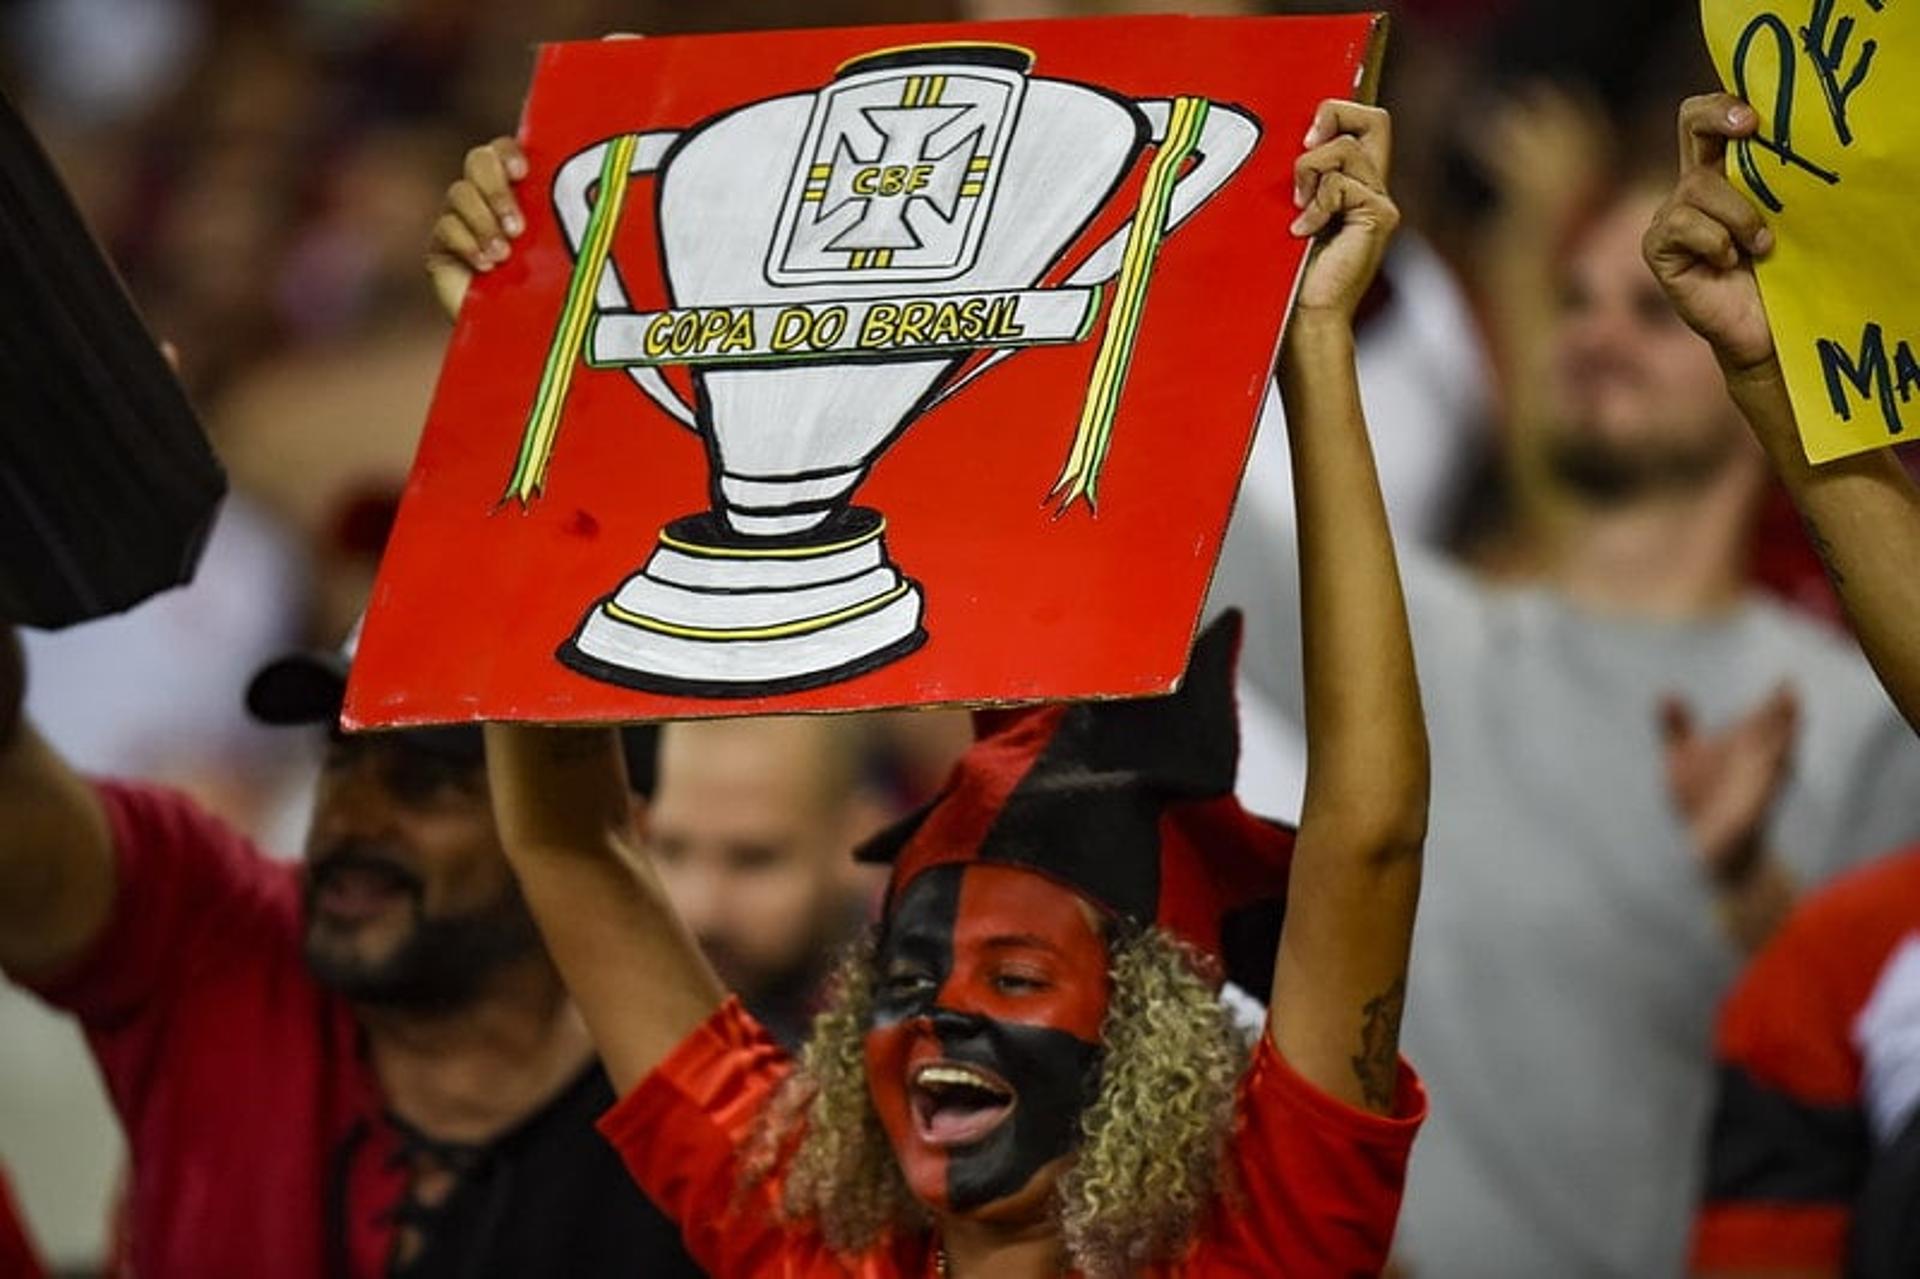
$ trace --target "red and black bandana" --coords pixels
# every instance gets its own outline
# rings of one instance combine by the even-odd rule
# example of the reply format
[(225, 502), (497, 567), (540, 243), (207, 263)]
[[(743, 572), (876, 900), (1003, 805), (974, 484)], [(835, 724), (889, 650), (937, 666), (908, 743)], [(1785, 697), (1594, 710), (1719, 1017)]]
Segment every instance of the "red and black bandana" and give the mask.
[(860, 860), (892, 863), (888, 916), (916, 878), (938, 866), (999, 863), (1035, 871), (1071, 888), (1119, 919), (1164, 928), (1219, 963), (1217, 974), (1263, 997), (1270, 982), (1294, 839), (1292, 829), (1246, 812), (1232, 792), (1240, 745), (1232, 682), (1243, 627), (1231, 611), (1209, 626), (1198, 639), (1180, 690), (1166, 697), (985, 712), (976, 715), (977, 738), (936, 800), (863, 846)]

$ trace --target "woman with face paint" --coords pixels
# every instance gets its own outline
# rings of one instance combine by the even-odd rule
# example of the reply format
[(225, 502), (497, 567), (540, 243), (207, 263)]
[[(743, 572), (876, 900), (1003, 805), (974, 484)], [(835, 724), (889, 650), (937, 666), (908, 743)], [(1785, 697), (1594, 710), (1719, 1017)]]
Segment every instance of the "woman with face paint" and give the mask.
[[(1344, 1276), (1377, 1273), (1386, 1262), (1407, 1156), (1425, 1101), (1396, 1044), (1427, 812), (1428, 754), (1402, 599), (1358, 397), (1351, 322), (1399, 217), (1386, 191), (1390, 121), (1378, 109), (1331, 101), (1319, 109), (1296, 173), (1297, 235), (1317, 238), (1283, 348), (1279, 377), (1288, 412), (1299, 521), (1310, 774), (1297, 833), (1247, 815), (1230, 793), (1238, 749), (1230, 686), (1238, 619), (1208, 628), (1180, 694), (1157, 700), (1041, 708), (981, 717), (981, 735), (937, 800), (873, 842), (863, 855), (894, 866), (879, 935), (849, 960), (802, 1056), (791, 1061), (721, 988), (635, 844), (615, 733), (489, 725), (489, 767), (502, 833), (530, 903), (624, 1099), (601, 1122), (639, 1183), (681, 1226), (691, 1252), (716, 1276), (992, 1277), (1175, 1275)], [(509, 142), (471, 152), (429, 263), (454, 305), (469, 273), (504, 259), (520, 223), (511, 183), (526, 170)], [(1218, 995), (1224, 977), (1272, 992), (1267, 1030), (1251, 1047)]]

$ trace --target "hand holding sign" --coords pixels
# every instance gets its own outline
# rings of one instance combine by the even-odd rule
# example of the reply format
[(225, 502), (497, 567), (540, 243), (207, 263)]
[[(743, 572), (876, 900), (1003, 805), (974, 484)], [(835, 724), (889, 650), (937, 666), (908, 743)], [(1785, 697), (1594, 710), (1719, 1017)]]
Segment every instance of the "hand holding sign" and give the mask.
[(1920, 256), (1907, 229), (1911, 196), (1920, 180), (1915, 111), (1907, 88), (1920, 55), (1920, 7), (1886, 0), (1702, 0), (1706, 36), (1723, 81), (1753, 111), (1753, 118), (1718, 138), (1731, 141), (1729, 164), (1734, 180), (1769, 214), (1779, 247), (1759, 267), (1758, 278), (1808, 457), (1818, 463), (1895, 443), (1908, 436), (1920, 371), (1913, 347), (1920, 339)]
[[(1752, 107), (1726, 94), (1690, 99), (1680, 110), (1681, 175), (1674, 192), (1657, 214), (1644, 242), (1647, 260), (1683, 319), (1713, 345), (1727, 374), (1729, 392), (1767, 453), (1805, 521), (1810, 541), (1822, 559), (1866, 655), (1908, 721), (1920, 729), (1920, 648), (1913, 623), (1920, 615), (1920, 579), (1910, 569), (1920, 557), (1920, 491), (1890, 451), (1868, 449), (1823, 466), (1810, 465), (1802, 405), (1790, 395), (1792, 380), (1774, 344), (1789, 342), (1775, 307), (1771, 331), (1753, 261), (1772, 259), (1775, 237), (1755, 203), (1733, 185), (1721, 167), (1730, 145), (1759, 137), (1764, 124)], [(1903, 345), (1897, 365), (1877, 365), (1877, 377), (1899, 370), (1900, 382), (1884, 382), (1889, 397), (1920, 379)]]
[(462, 176), (448, 188), (446, 210), (434, 225), (425, 264), (438, 299), (449, 318), (456, 321), (474, 273), (490, 271), (510, 257), (510, 240), (523, 234), (526, 226), (511, 186), (527, 175), (528, 165), (515, 139), (500, 137), (471, 149), (465, 157)]
[(1325, 312), (1348, 324), (1377, 272), (1401, 215), (1386, 191), (1391, 149), (1391, 122), (1384, 109), (1338, 100), (1321, 103), (1304, 143), (1309, 149), (1295, 164), (1295, 197), (1302, 210), (1290, 228), (1295, 235), (1326, 235), (1320, 251), (1306, 269), (1297, 303), (1299, 321)]
[(1752, 137), (1759, 120), (1752, 107), (1726, 94), (1693, 97), (1682, 106), (1680, 117), (1681, 177), (1647, 233), (1644, 244), (1647, 261), (1686, 323), (1711, 343), (1729, 372), (1749, 370), (1773, 361), (1777, 354), (1751, 261), (1771, 251), (1774, 238), (1757, 207), (1731, 184), (1723, 168), (1730, 141)]

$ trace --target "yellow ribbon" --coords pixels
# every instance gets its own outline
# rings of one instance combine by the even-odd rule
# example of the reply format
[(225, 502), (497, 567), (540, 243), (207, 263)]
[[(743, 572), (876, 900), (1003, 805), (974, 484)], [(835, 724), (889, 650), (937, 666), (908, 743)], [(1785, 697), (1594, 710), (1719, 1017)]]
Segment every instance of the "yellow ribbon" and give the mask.
[(628, 187), (628, 175), (638, 137), (628, 134), (609, 141), (599, 177), (597, 194), (570, 279), (567, 294), (524, 432), (516, 463), (502, 502), (517, 500), (525, 507), (542, 491), (570, 385), (592, 316), (596, 291), (610, 253)]
[(1178, 97), (1171, 104), (1167, 134), (1145, 178), (1141, 199), (1132, 221), (1107, 328), (1095, 360), (1077, 431), (1066, 462), (1047, 500), (1059, 499), (1055, 515), (1064, 515), (1076, 500), (1083, 500), (1097, 513), (1099, 479), (1110, 445), (1112, 427), (1131, 362), (1151, 278), (1168, 227), (1170, 201), (1186, 161), (1194, 154), (1210, 105), (1202, 98)]

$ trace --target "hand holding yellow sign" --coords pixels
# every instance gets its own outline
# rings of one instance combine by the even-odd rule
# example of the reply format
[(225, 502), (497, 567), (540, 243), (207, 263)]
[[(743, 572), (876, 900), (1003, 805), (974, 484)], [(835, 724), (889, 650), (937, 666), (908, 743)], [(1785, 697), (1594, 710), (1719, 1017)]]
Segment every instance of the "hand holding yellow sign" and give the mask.
[(1706, 37), (1724, 85), (1758, 110), (1761, 127), (1729, 151), (1729, 175), (1767, 211), (1777, 245), (1756, 270), (1808, 458), (1816, 464), (1920, 436), (1920, 356), (1920, 240), (1910, 229), (1914, 196), (1920, 192), (1920, 102), (1911, 89), (1920, 72), (1920, 0), (1702, 0)]

